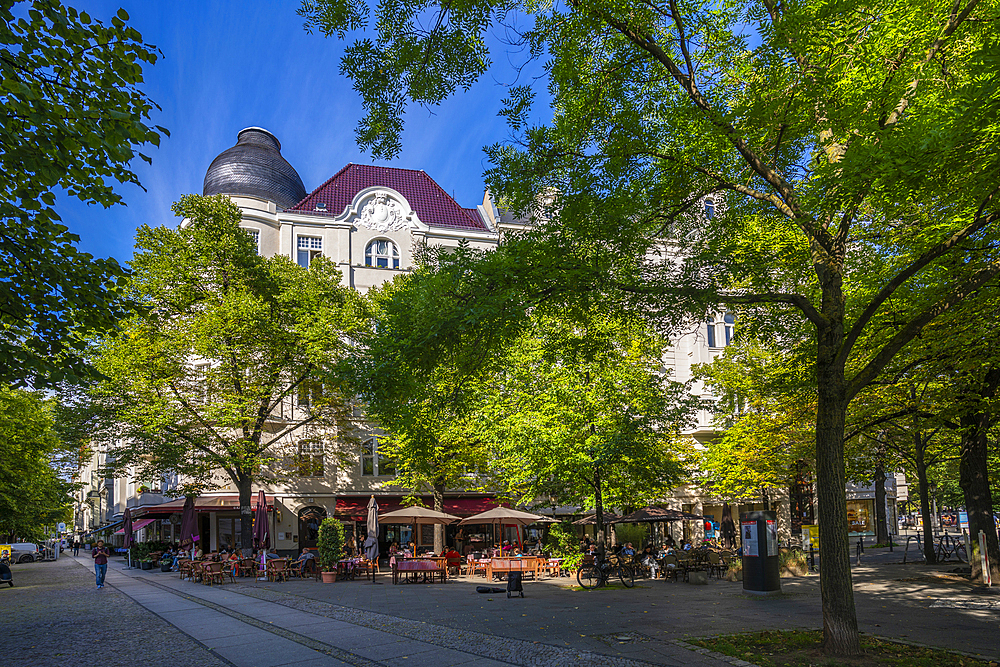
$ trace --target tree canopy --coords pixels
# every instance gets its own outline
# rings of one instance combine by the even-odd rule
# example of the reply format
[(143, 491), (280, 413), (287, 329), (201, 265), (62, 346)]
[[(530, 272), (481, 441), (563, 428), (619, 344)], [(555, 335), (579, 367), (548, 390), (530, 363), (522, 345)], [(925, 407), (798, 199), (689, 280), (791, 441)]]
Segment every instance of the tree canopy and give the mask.
[[(591, 275), (591, 288), (630, 298), (651, 317), (722, 303), (758, 310), (762, 334), (788, 345), (809, 341), (817, 393), (816, 484), (824, 540), (821, 544), (824, 647), (831, 654), (854, 655), (860, 652), (849, 565), (845, 498), (844, 433), (848, 405), (922, 329), (1000, 272), (995, 248), (1000, 132), (999, 45), (991, 29), (997, 0), (970, 0), (951, 5), (903, 1), (788, 4), (749, 0), (718, 5), (679, 0), (657, 3), (575, 0), (566, 4), (477, 2), (457, 4), (378, 3), (372, 29), (349, 46), (341, 63), (361, 94), (367, 116), (359, 124), (359, 141), (378, 155), (396, 152), (406, 103), (432, 105), (481, 76), (491, 66), (485, 33), (496, 25), (507, 27), (529, 57), (543, 58), (551, 121), (529, 123), (535, 92), (528, 84), (510, 89), (505, 109), (514, 141), (489, 147), (488, 186), (508, 209), (535, 212), (537, 244), (560, 258), (547, 264), (556, 274)], [(301, 9), (309, 25), (329, 34), (367, 27), (370, 9), (360, 0), (306, 0)], [(695, 215), (707, 197), (724, 200), (727, 210)]]
[(71, 507), (72, 484), (60, 475), (58, 463), (65, 453), (54, 426), (52, 403), (39, 393), (0, 385), (0, 534), (9, 539), (13, 537), (32, 538), (40, 536), (45, 525), (54, 528), (57, 522), (66, 520)]
[[(141, 227), (137, 236), (137, 251), (129, 284), (130, 296), (145, 307), (142, 312), (122, 322), (117, 334), (100, 341), (94, 363), (107, 379), (94, 386), (95, 407), (112, 417), (103, 436), (108, 442), (116, 470), (133, 470), (139, 479), (156, 479), (166, 473), (179, 473), (189, 480), (190, 491), (233, 484), (239, 492), (241, 511), (249, 515), (252, 483), (278, 478), (325, 475), (323, 462), (355, 450), (353, 404), (334, 371), (350, 345), (350, 336), (363, 319), (360, 297), (341, 284), (341, 275), (327, 259), (319, 258), (306, 270), (283, 256), (259, 257), (251, 237), (240, 228), (241, 212), (227, 196), (205, 197), (190, 195), (174, 205), (174, 212), (184, 220), (179, 229)], [(242, 547), (252, 546), (249, 517), (243, 523)]]
[(113, 184), (140, 184), (130, 165), (135, 157), (151, 160), (139, 151), (146, 145), (156, 145), (167, 130), (147, 123), (155, 105), (141, 90), (143, 66), (157, 62), (156, 48), (143, 42), (140, 34), (126, 24), (129, 15), (122, 9), (106, 23), (53, 0), (1, 1), (0, 6), (0, 106), (4, 109), (0, 135), (0, 382), (40, 386), (92, 376), (84, 355), (88, 335), (109, 330), (128, 312), (119, 287), (124, 271), (113, 258), (97, 259), (76, 249), (79, 238), (62, 225), (56, 209), (56, 197), (61, 194), (106, 207), (123, 202)]

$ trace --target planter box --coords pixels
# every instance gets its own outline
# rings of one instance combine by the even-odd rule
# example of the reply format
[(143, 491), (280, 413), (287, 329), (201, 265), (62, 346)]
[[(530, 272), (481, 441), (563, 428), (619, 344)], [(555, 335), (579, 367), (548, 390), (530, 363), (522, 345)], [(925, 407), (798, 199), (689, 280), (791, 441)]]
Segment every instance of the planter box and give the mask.
[(151, 570), (153, 567), (153, 563), (151, 562), (142, 561), (141, 564), (141, 569), (144, 570)]
[(166, 561), (161, 562), (160, 568), (162, 573), (163, 572), (170, 572), (171, 570), (172, 563), (170, 561), (164, 560)]

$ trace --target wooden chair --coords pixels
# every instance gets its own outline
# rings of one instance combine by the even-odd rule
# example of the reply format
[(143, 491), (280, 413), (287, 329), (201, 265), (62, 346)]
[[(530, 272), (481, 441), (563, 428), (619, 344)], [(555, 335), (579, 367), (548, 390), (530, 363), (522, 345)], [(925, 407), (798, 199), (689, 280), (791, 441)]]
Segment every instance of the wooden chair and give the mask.
[(283, 581), (287, 581), (288, 570), (286, 568), (287, 561), (284, 559), (272, 559), (267, 562), (267, 577), (268, 581), (275, 581), (279, 580)]
[(711, 551), (707, 554), (709, 577), (714, 573), (718, 578), (722, 578), (727, 568), (723, 561), (723, 560), (719, 553)]
[(675, 555), (669, 554), (664, 556), (660, 563), (664, 579), (671, 577), (676, 582), (679, 574), (685, 571)]
[(225, 579), (224, 564), (221, 562), (207, 562), (202, 567), (202, 583), (209, 585), (216, 583), (223, 584)]
[(179, 577), (182, 580), (186, 578), (186, 577), (190, 578), (192, 575), (192, 561), (189, 559), (180, 559), (178, 563)]

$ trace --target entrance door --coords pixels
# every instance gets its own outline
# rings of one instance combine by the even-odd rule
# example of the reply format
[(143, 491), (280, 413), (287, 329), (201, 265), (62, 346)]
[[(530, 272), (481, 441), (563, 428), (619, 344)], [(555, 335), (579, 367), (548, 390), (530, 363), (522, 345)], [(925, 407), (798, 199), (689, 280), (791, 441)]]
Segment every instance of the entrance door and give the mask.
[(318, 538), (318, 530), (322, 521), (327, 515), (325, 508), (315, 506), (312, 506), (301, 509), (299, 513), (299, 525), (298, 529), (299, 537), (299, 549), (314, 548), (317, 546)]

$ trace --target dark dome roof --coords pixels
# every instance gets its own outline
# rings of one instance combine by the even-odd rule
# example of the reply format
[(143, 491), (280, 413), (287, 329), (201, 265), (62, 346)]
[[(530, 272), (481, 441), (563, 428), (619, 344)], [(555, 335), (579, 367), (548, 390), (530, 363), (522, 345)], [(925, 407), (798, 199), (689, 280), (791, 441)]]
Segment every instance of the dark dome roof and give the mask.
[(290, 208), (307, 195), (301, 179), (295, 170), (280, 154), (280, 142), (269, 132), (261, 128), (252, 127), (239, 131), (237, 144), (218, 155), (211, 164), (205, 176), (203, 188), (203, 195), (227, 194), (256, 196), (274, 202), (280, 210)]

